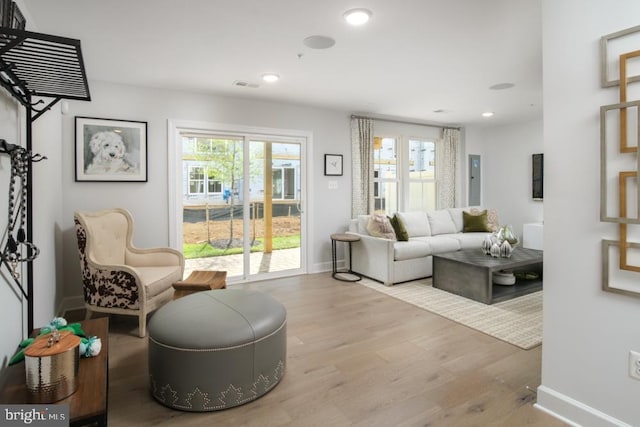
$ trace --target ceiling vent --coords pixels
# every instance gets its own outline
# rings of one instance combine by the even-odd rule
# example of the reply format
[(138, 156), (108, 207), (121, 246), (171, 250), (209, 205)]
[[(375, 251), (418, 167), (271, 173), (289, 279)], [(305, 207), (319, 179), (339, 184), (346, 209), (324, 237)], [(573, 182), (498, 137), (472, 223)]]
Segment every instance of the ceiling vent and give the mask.
[(254, 88), (258, 88), (259, 86), (258, 84), (254, 83), (250, 83), (246, 81), (237, 80), (233, 82), (233, 85), (243, 87)]

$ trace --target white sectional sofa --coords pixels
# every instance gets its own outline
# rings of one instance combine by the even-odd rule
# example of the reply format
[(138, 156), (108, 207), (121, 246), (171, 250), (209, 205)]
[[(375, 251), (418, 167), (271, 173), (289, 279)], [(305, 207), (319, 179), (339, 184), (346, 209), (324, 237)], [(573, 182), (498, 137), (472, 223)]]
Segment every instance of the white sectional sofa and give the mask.
[[(362, 215), (350, 221), (348, 232), (359, 235), (360, 241), (352, 243), (352, 268), (355, 272), (390, 286), (398, 283), (432, 276), (432, 255), (469, 248), (481, 248), (482, 240), (491, 232), (463, 232), (463, 211), (470, 212), (470, 208), (451, 208), (427, 212), (401, 212), (395, 213), (406, 229), (409, 237), (408, 241), (401, 241), (371, 236), (367, 230), (370, 215)], [(488, 226), (494, 230), (497, 225), (490, 222)], [(494, 211), (495, 221), (497, 217)]]

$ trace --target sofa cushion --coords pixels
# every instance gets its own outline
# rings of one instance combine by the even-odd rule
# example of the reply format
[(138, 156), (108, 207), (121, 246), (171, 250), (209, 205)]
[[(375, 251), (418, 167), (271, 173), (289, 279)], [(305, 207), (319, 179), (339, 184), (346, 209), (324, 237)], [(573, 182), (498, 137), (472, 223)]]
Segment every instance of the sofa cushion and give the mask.
[(409, 238), (424, 236), (430, 236), (431, 234), (428, 218), (426, 212), (420, 211), (414, 211), (410, 212), (398, 212), (397, 215), (402, 222), (408, 234)]
[(487, 217), (487, 212), (488, 211), (484, 210), (478, 213), (473, 213), (463, 212), (463, 232), (486, 232), (491, 231), (488, 226)]
[(372, 214), (369, 219), (367, 230), (369, 234), (374, 237), (378, 237), (392, 240), (396, 240), (396, 235), (394, 230), (389, 220), (386, 215), (382, 214)]
[(172, 284), (182, 279), (182, 268), (179, 266), (151, 266), (135, 267), (135, 270), (138, 272), (142, 285), (146, 287), (147, 298), (152, 298), (171, 288)]
[(482, 243), (484, 239), (490, 233), (484, 232), (468, 232), (466, 233), (459, 233), (444, 235), (441, 236), (445, 237), (449, 237), (458, 240), (460, 245), (460, 249), (476, 249), (480, 250)]
[(369, 221), (370, 215), (358, 215), (357, 218), (357, 233), (359, 234), (368, 235), (367, 227)]
[(411, 259), (422, 258), (431, 255), (431, 249), (430, 244), (424, 241), (416, 240), (412, 239), (412, 240), (394, 243), (394, 261), (401, 261)]
[(404, 225), (397, 215), (395, 215), (389, 219), (396, 235), (396, 239), (399, 241), (408, 241), (409, 237), (408, 233)]
[[(460, 242), (455, 238), (448, 235), (439, 235), (437, 236), (432, 236), (427, 239), (425, 239), (429, 244), (431, 248), (431, 254), (436, 254), (455, 251), (461, 249)], [(416, 239), (419, 241), (421, 239)]]
[(463, 214), (464, 208), (448, 208), (447, 210), (449, 213), (455, 225), (455, 231), (458, 232), (462, 232), (463, 230)]
[(443, 234), (454, 233), (456, 232), (456, 226), (451, 217), (450, 213), (446, 210), (436, 210), (427, 212), (427, 215), (432, 236)]

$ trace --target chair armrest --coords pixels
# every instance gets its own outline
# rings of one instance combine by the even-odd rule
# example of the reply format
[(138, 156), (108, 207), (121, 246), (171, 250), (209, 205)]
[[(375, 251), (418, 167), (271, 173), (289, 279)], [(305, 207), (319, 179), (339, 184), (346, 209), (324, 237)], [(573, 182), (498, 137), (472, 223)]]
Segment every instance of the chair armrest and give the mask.
[(184, 257), (182, 253), (172, 248), (146, 248), (142, 249), (133, 247), (127, 249), (125, 253), (125, 263), (130, 266), (137, 267), (142, 267), (165, 266), (172, 265), (179, 266), (184, 270)]

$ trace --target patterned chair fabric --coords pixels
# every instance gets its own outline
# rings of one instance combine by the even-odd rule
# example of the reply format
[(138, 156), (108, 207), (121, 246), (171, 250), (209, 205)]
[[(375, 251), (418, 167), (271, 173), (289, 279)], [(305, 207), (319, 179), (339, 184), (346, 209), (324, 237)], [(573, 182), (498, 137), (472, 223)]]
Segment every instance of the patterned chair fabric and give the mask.
[(117, 314), (134, 315), (139, 317), (139, 337), (146, 336), (146, 320), (147, 314), (169, 301), (173, 295), (172, 283), (182, 280), (184, 271), (184, 257), (180, 252), (170, 248), (160, 248), (142, 249), (134, 247), (132, 243), (133, 229), (133, 220), (129, 212), (123, 209), (109, 209), (96, 212), (75, 212), (74, 217), (83, 285), (83, 290), (88, 319), (93, 312), (104, 312)]

